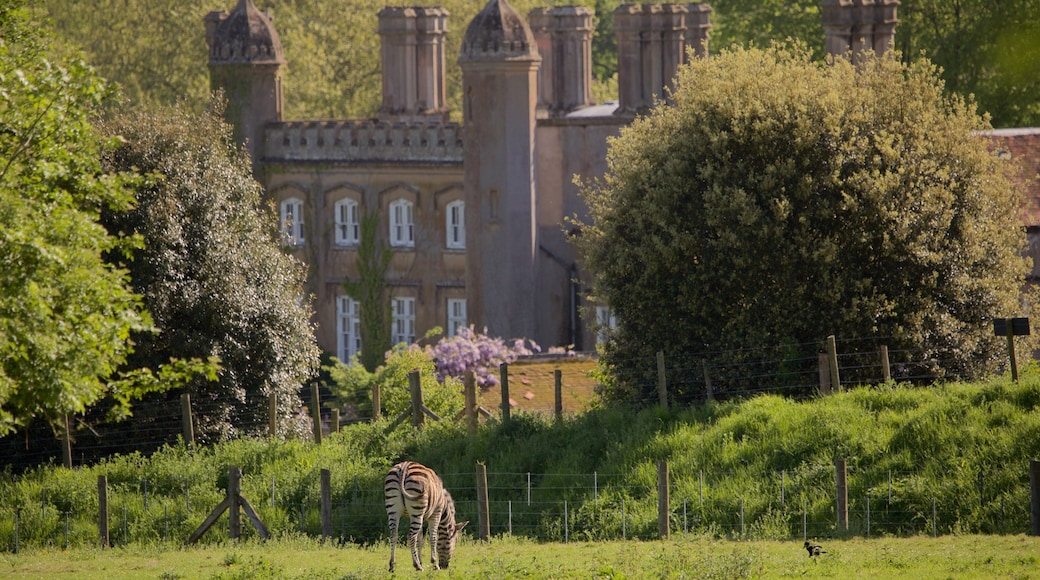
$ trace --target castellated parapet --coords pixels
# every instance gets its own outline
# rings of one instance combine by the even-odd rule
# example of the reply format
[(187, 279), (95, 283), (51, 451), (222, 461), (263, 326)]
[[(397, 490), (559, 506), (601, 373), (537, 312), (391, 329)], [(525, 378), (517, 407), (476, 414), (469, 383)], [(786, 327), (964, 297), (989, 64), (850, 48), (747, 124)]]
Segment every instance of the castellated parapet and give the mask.
[(456, 123), (388, 122), (373, 120), (334, 120), (330, 121), (304, 121), (269, 124), (265, 131), (264, 161), (311, 162), (360, 162), (462, 164), (463, 159), (462, 128)]

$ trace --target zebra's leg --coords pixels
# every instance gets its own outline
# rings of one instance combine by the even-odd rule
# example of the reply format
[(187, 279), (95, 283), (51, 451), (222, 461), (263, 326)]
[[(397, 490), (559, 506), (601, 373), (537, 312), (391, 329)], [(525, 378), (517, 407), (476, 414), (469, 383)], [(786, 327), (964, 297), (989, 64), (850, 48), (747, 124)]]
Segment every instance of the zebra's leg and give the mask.
[(388, 516), (389, 522), (390, 546), (391, 551), (389, 565), (389, 572), (394, 572), (395, 566), (395, 551), (398, 538), (398, 528), (400, 516), (396, 513), (392, 513)]
[(434, 570), (439, 570), (438, 554), (437, 549), (437, 534), (440, 523), (440, 514), (438, 513), (432, 515), (427, 524), (427, 531), (429, 538), (431, 562), (433, 566)]
[(416, 570), (422, 571), (421, 556), (422, 530), (423, 520), (421, 516), (410, 517), (409, 537), (408, 538), (413, 560), (413, 564)]

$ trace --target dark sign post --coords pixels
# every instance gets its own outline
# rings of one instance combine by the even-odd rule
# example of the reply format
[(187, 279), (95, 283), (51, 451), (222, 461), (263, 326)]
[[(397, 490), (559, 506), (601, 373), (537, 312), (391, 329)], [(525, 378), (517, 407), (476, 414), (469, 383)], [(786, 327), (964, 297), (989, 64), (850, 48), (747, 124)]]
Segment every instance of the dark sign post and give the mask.
[(994, 332), (996, 336), (1006, 336), (1011, 364), (1012, 377), (1015, 382), (1018, 382), (1017, 362), (1013, 337), (1030, 335), (1029, 318), (993, 318)]

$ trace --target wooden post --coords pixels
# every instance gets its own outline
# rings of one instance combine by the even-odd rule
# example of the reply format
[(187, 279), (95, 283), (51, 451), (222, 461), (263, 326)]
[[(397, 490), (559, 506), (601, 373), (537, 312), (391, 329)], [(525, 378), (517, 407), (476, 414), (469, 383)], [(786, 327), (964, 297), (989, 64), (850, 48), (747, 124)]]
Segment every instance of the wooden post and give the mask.
[(664, 355), (663, 351), (657, 351), (658, 386), (659, 402), (662, 408), (668, 408), (667, 390), (667, 386)]
[(847, 465), (845, 459), (835, 459), (836, 477), (836, 498), (837, 520), (837, 527), (839, 531), (847, 532), (849, 528), (848, 517)]
[(278, 402), (276, 393), (271, 393), (269, 396), (269, 437), (276, 438), (278, 434)]
[(819, 389), (821, 395), (826, 396), (831, 393), (831, 386), (828, 354), (824, 353), (818, 353), (819, 375)]
[(827, 339), (828, 359), (829, 363), (830, 377), (831, 384), (833, 391), (838, 393), (842, 392), (837, 358), (836, 343), (834, 335), (830, 335)]
[(555, 396), (554, 401), (554, 416), (558, 421), (562, 416), (563, 411), (562, 392), (562, 371), (559, 369), (554, 369), (554, 390)]
[(669, 485), (669, 478), (667, 461), (662, 460), (658, 462), (658, 519), (659, 539), (668, 539), (670, 534)]
[(477, 404), (475, 376), (472, 370), (467, 370), (464, 376), (465, 412), (467, 432), (470, 436), (476, 433), (478, 425)]
[(1031, 460), (1029, 468), (1031, 507), (1031, 532), (1033, 536), (1040, 536), (1040, 461), (1035, 460)]
[(241, 534), (240, 512), (241, 484), (241, 470), (236, 466), (229, 467), (228, 496), (227, 495), (229, 514), (229, 538), (233, 540), (240, 538)]
[(68, 469), (72, 469), (71, 437), (71, 433), (70, 422), (68, 414), (65, 414), (63, 418), (64, 427), (62, 441), (63, 465)]
[(500, 366), (500, 379), (502, 399), (501, 410), (502, 408), (502, 420), (504, 424), (510, 421), (511, 406), (509, 394), (508, 371), (508, 364), (503, 362)]
[(377, 384), (372, 384), (372, 398), (373, 416), (373, 420), (378, 420), (381, 416), (381, 407), (380, 386)]
[(109, 520), (107, 490), (107, 475), (98, 475), (98, 524), (99, 544), (102, 549), (109, 548)]
[(320, 474), (320, 500), (321, 504), (320, 509), (322, 536), (327, 539), (332, 536), (332, 510), (331, 487), (331, 474), (329, 469), (321, 469)]
[(424, 424), (423, 403), (423, 398), (421, 386), (421, 377), (418, 370), (411, 370), (408, 375), (411, 397), (411, 417), (412, 425), (416, 427), (420, 427)]
[(1006, 335), (1012, 375), (1013, 381), (1017, 383), (1018, 379), (1017, 358), (1015, 349), (1012, 319), (1006, 319)]
[(890, 366), (888, 349), (887, 345), (880, 345), (880, 354), (882, 369), (883, 379), (886, 383), (891, 380), (891, 373)]
[(313, 433), (313, 439), (316, 444), (321, 444), (322, 440), (322, 429), (320, 403), (319, 388), (316, 382), (311, 385), (311, 409)]
[(486, 466), (487, 465), (478, 462), (476, 465), (477, 487), (478, 529), (478, 539), (486, 541), (490, 539), (489, 505)]
[(181, 398), (182, 422), (183, 431), (185, 444), (189, 446), (193, 446), (195, 442), (193, 428), (193, 421), (191, 411), (190, 393), (182, 393)]
[(336, 409), (332, 409), (332, 416), (331, 420), (330, 433), (337, 433), (340, 429), (340, 414), (341, 412), (339, 408), (334, 408)]
[(709, 364), (706, 358), (703, 362), (703, 371), (705, 383), (706, 393), (706, 401), (714, 401), (713, 383), (709, 371)]

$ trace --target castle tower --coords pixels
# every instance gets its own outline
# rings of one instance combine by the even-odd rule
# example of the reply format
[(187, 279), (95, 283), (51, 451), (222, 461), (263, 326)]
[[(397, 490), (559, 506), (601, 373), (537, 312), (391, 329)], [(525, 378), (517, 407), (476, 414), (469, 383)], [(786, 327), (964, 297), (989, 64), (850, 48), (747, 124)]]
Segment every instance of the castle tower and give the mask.
[(594, 104), (591, 94), (592, 75), (591, 70), (591, 44), (593, 28), (593, 15), (589, 9), (581, 6), (565, 6), (552, 8), (536, 8), (529, 13), (530, 25), (542, 60), (539, 78), (539, 97), (538, 108), (552, 115), (559, 115)]
[(534, 154), (538, 73), (540, 58), (533, 35), (527, 23), (505, 0), (490, 0), (467, 28), (459, 58), (463, 78), (464, 156), (467, 256), (467, 307), (470, 320), (478, 329), (486, 326), (490, 334), (510, 338), (539, 338), (535, 329), (537, 235)]
[(446, 121), (448, 117), (445, 83), (445, 42), (448, 11), (438, 7), (387, 7), (378, 12), (383, 74), (382, 79), (383, 99), (379, 114), (384, 120), (404, 117), (416, 120)]
[(686, 62), (688, 47), (698, 56), (706, 56), (710, 12), (711, 8), (703, 4), (631, 4), (619, 6), (613, 13), (618, 52), (619, 114), (639, 113), (653, 106), (655, 98), (666, 99), (666, 89), (671, 87), (678, 68)]
[(834, 56), (842, 56), (848, 53), (855, 55), (871, 49), (879, 56), (884, 54), (893, 46), (895, 30), (898, 20), (896, 12), (899, 4), (899, 0), (822, 0), (821, 5), (822, 24), (825, 32), (825, 49), (828, 54)]
[(226, 120), (233, 125), (236, 139), (245, 144), (255, 164), (263, 152), (263, 127), (268, 123), (282, 120), (281, 68), (285, 61), (279, 38), (268, 15), (257, 9), (252, 0), (240, 0), (231, 12), (211, 12), (205, 17), (206, 37), (209, 48), (209, 62), (211, 86), (214, 90), (223, 89), (227, 99)]

